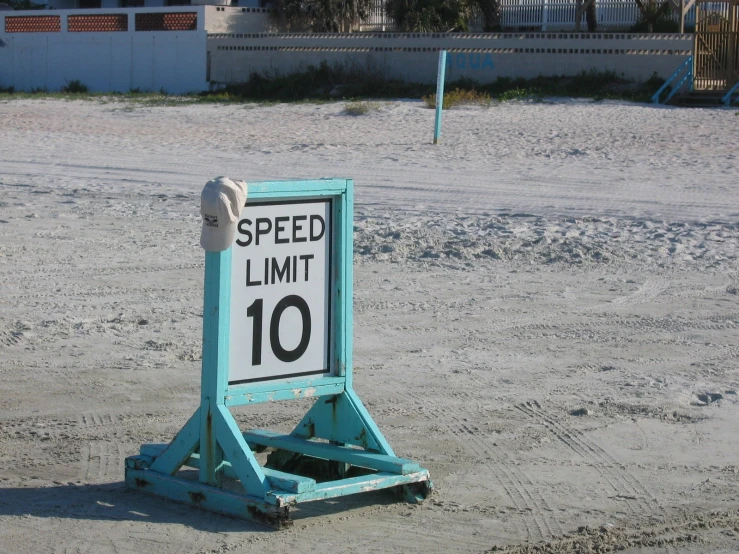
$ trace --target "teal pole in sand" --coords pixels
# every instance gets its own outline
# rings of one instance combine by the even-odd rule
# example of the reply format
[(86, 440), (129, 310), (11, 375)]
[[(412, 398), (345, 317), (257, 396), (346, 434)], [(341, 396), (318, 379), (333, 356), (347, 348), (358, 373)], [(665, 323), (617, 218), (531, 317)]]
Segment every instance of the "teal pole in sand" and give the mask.
[(437, 79), (436, 108), (435, 121), (434, 138), (433, 143), (438, 144), (441, 128), (441, 124), (443, 103), (445, 72), (447, 51), (443, 50), (439, 52), (439, 61)]

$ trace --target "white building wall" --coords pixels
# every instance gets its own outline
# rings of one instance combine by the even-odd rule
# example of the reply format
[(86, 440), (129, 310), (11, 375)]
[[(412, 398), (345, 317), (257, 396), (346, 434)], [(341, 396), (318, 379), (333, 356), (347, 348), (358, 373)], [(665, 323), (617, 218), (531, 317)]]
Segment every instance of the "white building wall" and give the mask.
[[(36, 89), (58, 90), (71, 81), (78, 80), (94, 92), (129, 91), (133, 89), (144, 91), (165, 91), (176, 94), (207, 90), (208, 86), (206, 78), (207, 64), (205, 20), (205, 7), (184, 7), (172, 9), (95, 10), (94, 15), (127, 13), (128, 17), (128, 31), (112, 32), (67, 32), (66, 15), (80, 15), (80, 11), (0, 12), (0, 86), (25, 91)], [(196, 12), (198, 18), (197, 31), (135, 31), (135, 13), (173, 12)], [(5, 33), (5, 19), (10, 15), (61, 15), (61, 32), (29, 33)]]
[(244, 6), (234, 7), (227, 6), (219, 7), (208, 6), (205, 13), (206, 17), (205, 27), (208, 34), (221, 33), (239, 34), (248, 33), (256, 33), (275, 32), (279, 30), (270, 18), (269, 9)]

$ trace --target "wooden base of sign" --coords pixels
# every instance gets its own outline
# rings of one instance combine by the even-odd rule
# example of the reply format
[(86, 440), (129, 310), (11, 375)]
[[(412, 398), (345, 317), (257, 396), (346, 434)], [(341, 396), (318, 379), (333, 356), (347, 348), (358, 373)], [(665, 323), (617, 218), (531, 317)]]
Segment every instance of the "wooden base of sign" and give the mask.
[[(353, 391), (345, 391), (341, 394), (318, 398), (312, 408), (293, 432), (287, 435), (258, 430), (241, 433), (226, 406), (218, 406), (214, 411), (198, 410), (170, 444), (144, 444), (140, 450), (140, 455), (127, 458), (125, 481), (130, 488), (163, 497), (207, 510), (253, 521), (278, 528), (291, 524), (289, 516), (290, 507), (302, 503), (391, 488), (396, 488), (408, 502), (420, 502), (433, 490), (428, 471), (412, 461), (394, 456), (384, 438), (363, 408), (356, 409), (357, 399)], [(265, 449), (289, 453), (283, 459), (291, 461), (294, 468), (298, 458), (315, 462), (314, 466), (338, 467), (331, 478), (330, 471), (322, 471), (317, 475), (301, 475), (259, 465), (254, 453)], [(215, 444), (219, 463), (204, 463), (200, 453), (201, 443), (209, 441)], [(201, 437), (199, 433), (203, 417), (206, 421), (206, 437)], [(204, 469), (209, 465), (215, 468), (209, 481)], [(358, 441), (373, 448), (358, 448)], [(198, 469), (199, 472), (180, 470), (184, 467)], [(337, 415), (326, 420), (327, 411)], [(339, 442), (336, 437), (349, 439)]]
[[(385, 489), (396, 489), (408, 502), (420, 502), (433, 490), (428, 471), (412, 461), (397, 457), (354, 391), (352, 385), (352, 221), (352, 181), (334, 179), (308, 182), (250, 184), (249, 198), (283, 197), (298, 194), (312, 198), (326, 196), (334, 199), (333, 222), (335, 236), (330, 263), (339, 270), (332, 272), (332, 318), (337, 330), (334, 335), (332, 371), (329, 375), (229, 385), (229, 357), (232, 248), (220, 253), (206, 252), (203, 321), (203, 350), (200, 406), (169, 444), (146, 444), (141, 447), (140, 454), (126, 459), (125, 481), (130, 488), (188, 504), (200, 508), (277, 527), (289, 525), (289, 508), (302, 503)], [(289, 435), (260, 430), (241, 432), (228, 407), (315, 397), (315, 403)], [(255, 453), (273, 450), (265, 465), (259, 464)]]

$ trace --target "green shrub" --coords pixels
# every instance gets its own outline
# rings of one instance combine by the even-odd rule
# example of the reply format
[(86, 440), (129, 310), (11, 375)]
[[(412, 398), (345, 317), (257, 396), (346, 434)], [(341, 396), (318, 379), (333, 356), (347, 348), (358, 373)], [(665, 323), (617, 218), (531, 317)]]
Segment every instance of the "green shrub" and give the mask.
[(482, 23), (483, 31), (487, 32), (500, 30), (499, 0), (386, 0), (385, 5), (385, 12), (394, 23), (398, 32), (426, 33), (431, 32), (467, 32), (472, 22), (476, 20)]
[[(382, 70), (373, 67), (354, 64), (329, 64), (324, 62), (316, 66), (310, 66), (303, 71), (284, 75), (269, 75), (253, 73), (247, 82), (227, 86), (216, 91), (202, 93), (196, 97), (199, 102), (288, 101), (313, 101), (343, 99), (421, 98), (430, 107), (435, 107), (435, 85), (403, 82), (386, 78)], [(532, 79), (501, 77), (490, 83), (482, 84), (467, 78), (446, 83), (445, 109), (463, 103), (489, 105), (492, 99), (506, 100), (526, 98), (541, 102), (543, 97), (571, 97), (647, 101), (661, 84), (657, 76), (644, 83), (638, 83), (612, 72), (587, 71), (571, 76), (540, 76)]]
[(30, 1), (31, 0), (6, 0), (6, 2), (9, 6), (15, 10), (42, 10), (47, 8), (46, 3), (42, 3), (38, 4)]
[[(474, 89), (455, 88), (444, 94), (443, 103), (443, 109), (449, 109), (455, 106), (462, 105), (476, 105), (489, 107), (492, 101), (491, 96), (485, 92), (480, 92)], [(436, 94), (430, 94), (422, 97), (422, 101), (430, 108), (436, 108)]]
[(655, 92), (665, 83), (665, 79), (657, 75), (657, 73), (653, 72), (652, 76), (645, 82), (645, 86), (651, 90)]
[[(670, 19), (659, 18), (653, 25), (653, 32), (658, 33), (679, 33), (680, 29), (680, 24), (678, 21), (674, 21)], [(629, 32), (636, 33), (649, 33), (649, 22), (642, 20), (629, 28)], [(689, 32), (687, 28), (685, 32)]]
[(324, 61), (317, 65), (310, 65), (305, 70), (288, 74), (274, 74), (252, 73), (246, 82), (226, 86), (216, 92), (206, 92), (199, 95), (204, 101), (227, 94), (235, 101), (251, 100), (272, 102), (291, 101), (374, 98), (417, 98), (432, 91), (434, 86), (400, 81), (386, 78), (382, 69), (373, 66), (348, 63), (330, 65)]
[(388, 0), (385, 4), (385, 10), (387, 14), (395, 23), (397, 30), (403, 32), (426, 33), (456, 31), (467, 31), (469, 25), (464, 3), (458, 0)]
[(526, 98), (532, 96), (532, 93), (528, 90), (524, 88), (520, 88), (516, 87), (508, 90), (504, 92), (498, 97), (501, 102), (505, 101), (518, 100)]
[(88, 87), (78, 80), (71, 80), (73, 81), (68, 81), (66, 85), (60, 90), (65, 93), (77, 94), (88, 93), (89, 91)]
[(357, 116), (366, 114), (372, 111), (378, 111), (381, 109), (381, 105), (377, 102), (360, 101), (356, 102), (352, 102), (345, 105), (344, 112), (348, 115)]

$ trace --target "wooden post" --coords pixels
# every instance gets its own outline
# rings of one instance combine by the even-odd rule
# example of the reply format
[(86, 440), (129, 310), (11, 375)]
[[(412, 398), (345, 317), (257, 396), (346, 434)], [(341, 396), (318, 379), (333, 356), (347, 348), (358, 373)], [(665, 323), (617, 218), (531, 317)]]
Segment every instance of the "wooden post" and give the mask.
[(223, 404), (227, 385), (228, 357), (229, 340), (231, 249), (221, 252), (207, 252), (205, 256), (205, 281), (203, 319), (203, 348), (201, 382), (200, 478), (200, 482), (214, 486), (220, 486), (220, 466), (223, 460), (223, 452), (216, 439), (215, 421), (217, 406)]

